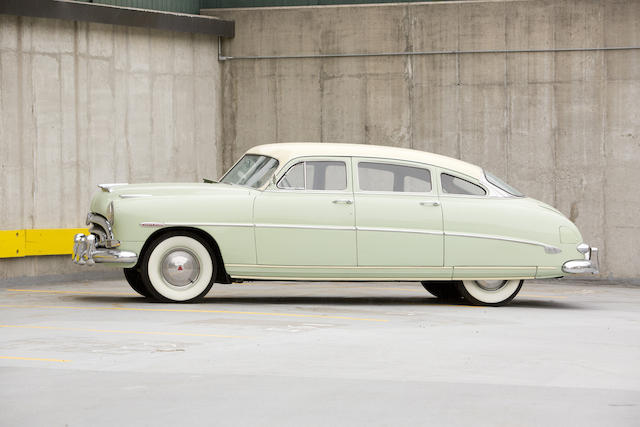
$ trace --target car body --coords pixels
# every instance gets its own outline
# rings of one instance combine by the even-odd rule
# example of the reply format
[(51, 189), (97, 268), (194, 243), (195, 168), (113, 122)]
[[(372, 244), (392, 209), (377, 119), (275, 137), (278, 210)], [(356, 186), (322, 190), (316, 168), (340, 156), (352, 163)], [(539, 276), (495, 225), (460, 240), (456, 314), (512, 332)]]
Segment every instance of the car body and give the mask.
[(171, 301), (190, 301), (202, 297), (213, 283), (234, 280), (419, 281), (436, 296), (466, 299), (475, 304), (502, 305), (514, 297), (525, 279), (559, 277), (569, 273), (597, 273), (597, 250), (584, 243), (577, 227), (554, 207), (525, 196), (476, 165), (441, 155), (408, 149), (354, 144), (311, 143), (287, 143), (254, 146), (216, 183), (136, 184), (104, 184), (92, 200), (87, 222), (91, 235), (76, 235), (73, 259), (77, 264), (110, 263), (124, 268), (129, 283), (141, 294)]

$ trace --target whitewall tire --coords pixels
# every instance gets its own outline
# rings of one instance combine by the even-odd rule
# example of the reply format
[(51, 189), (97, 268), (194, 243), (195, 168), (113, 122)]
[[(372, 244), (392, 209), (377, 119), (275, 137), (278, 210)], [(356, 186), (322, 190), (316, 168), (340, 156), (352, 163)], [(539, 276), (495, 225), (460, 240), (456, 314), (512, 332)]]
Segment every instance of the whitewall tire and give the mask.
[(519, 279), (514, 280), (465, 280), (457, 284), (458, 290), (466, 302), (474, 305), (495, 306), (499, 306), (507, 304), (517, 295), (521, 288), (524, 281)]
[(172, 232), (161, 236), (153, 242), (145, 252), (141, 264), (141, 275), (147, 287), (156, 299), (163, 301), (180, 302), (188, 302), (195, 301), (205, 296), (213, 285), (216, 275), (216, 259), (213, 252), (207, 242), (201, 236), (184, 232)]

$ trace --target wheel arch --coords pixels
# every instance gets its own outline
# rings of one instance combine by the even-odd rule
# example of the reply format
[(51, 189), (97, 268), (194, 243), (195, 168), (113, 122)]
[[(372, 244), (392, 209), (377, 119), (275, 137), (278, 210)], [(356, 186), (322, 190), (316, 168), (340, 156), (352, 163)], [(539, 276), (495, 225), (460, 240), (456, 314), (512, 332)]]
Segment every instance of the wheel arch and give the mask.
[[(172, 232), (185, 232), (195, 234), (204, 239), (210, 246), (213, 250), (216, 261), (219, 267), (216, 272), (215, 282), (226, 284), (232, 283), (231, 279), (226, 270), (220, 249), (215, 239), (207, 232), (201, 229), (193, 227), (166, 227), (155, 231), (149, 236), (143, 245), (139, 255), (139, 260), (141, 260), (153, 241), (165, 234)], [(137, 268), (140, 265), (136, 265)]]

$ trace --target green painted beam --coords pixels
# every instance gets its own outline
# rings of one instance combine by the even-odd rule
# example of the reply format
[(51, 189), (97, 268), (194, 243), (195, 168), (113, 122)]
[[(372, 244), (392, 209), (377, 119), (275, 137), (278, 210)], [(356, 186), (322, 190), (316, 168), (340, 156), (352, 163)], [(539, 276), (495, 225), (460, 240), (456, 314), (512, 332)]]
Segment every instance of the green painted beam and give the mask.
[[(255, 7), (292, 6), (327, 5), (353, 4), (390, 3), (400, 1), (398, 0), (75, 0), (78, 1), (137, 8), (193, 14), (199, 14), (199, 9), (210, 8), (232, 8)], [(433, 1), (442, 1), (440, 0), (404, 0), (404, 2)]]
[(194, 14), (199, 14), (201, 0), (76, 0), (80, 1), (93, 3), (136, 8), (183, 13)]

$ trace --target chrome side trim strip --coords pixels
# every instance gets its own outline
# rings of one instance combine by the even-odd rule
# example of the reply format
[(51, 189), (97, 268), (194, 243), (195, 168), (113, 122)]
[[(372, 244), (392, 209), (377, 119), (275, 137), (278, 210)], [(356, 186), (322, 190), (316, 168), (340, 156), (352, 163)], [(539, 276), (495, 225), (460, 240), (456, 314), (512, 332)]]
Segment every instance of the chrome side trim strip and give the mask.
[(344, 226), (322, 225), (286, 224), (242, 223), (186, 223), (168, 222), (164, 223), (158, 222), (142, 222), (139, 226), (146, 227), (186, 226), (243, 227), (272, 228), (302, 229), (323, 230), (343, 230), (347, 231), (354, 230), (361, 231), (394, 232), (433, 235), (438, 235), (475, 238), (504, 241), (539, 246), (543, 248), (547, 254), (556, 254), (562, 252), (560, 248), (540, 242), (513, 238), (495, 235), (489, 235), (470, 233), (446, 232), (435, 230), (375, 227)]
[(313, 225), (291, 224), (255, 224), (255, 227), (260, 228), (277, 228), (300, 229), (306, 229), (329, 230), (354, 230), (357, 228), (354, 226), (343, 226), (321, 225)]
[(232, 274), (232, 278), (237, 279), (257, 280), (274, 281), (320, 281), (324, 282), (329, 281), (360, 282), (387, 281), (411, 281), (434, 280), (452, 280), (449, 275), (440, 277), (424, 276), (415, 275), (411, 277), (341, 277), (333, 277), (329, 276), (325, 277), (302, 277), (298, 276), (294, 277), (280, 276), (257, 276), (240, 274), (238, 275)]
[(471, 270), (487, 269), (488, 270), (519, 270), (523, 269), (528, 270), (535, 269), (535, 266), (454, 266), (455, 269), (460, 270), (466, 269)]
[(320, 268), (343, 269), (450, 269), (453, 267), (433, 266), (342, 266), (320, 265), (313, 266), (305, 265), (268, 265), (246, 264), (225, 264), (226, 267), (247, 268), (275, 268), (296, 269), (300, 268), (305, 269)]
[(445, 234), (441, 231), (434, 230), (416, 229), (395, 228), (377, 227), (361, 227), (357, 226), (355, 230), (362, 231), (390, 232), (411, 233), (419, 234), (438, 235), (442, 235)]
[(355, 226), (331, 226), (309, 225), (283, 224), (262, 224), (240, 223), (203, 223), (194, 223), (162, 222), (143, 222), (138, 225), (145, 227), (153, 227), (176, 226), (202, 226), (231, 227), (248, 227), (271, 228), (311, 229), (328, 230), (355, 230)]
[(543, 248), (547, 254), (556, 254), (562, 252), (560, 248), (540, 242), (527, 240), (517, 239), (501, 236), (493, 235), (489, 235), (469, 233), (445, 232), (445, 236), (466, 237), (485, 239), (505, 241), (525, 244), (539, 246)]
[(164, 227), (165, 225), (164, 223), (156, 222), (143, 222), (139, 224), (142, 227)]
[(520, 280), (531, 280), (537, 278), (534, 276), (513, 276), (491, 277), (484, 277), (476, 276), (475, 278), (471, 277), (459, 277), (454, 274), (453, 280), (459, 280), (463, 281), (468, 280), (515, 280), (519, 279)]
[(168, 222), (164, 225), (171, 226), (206, 226), (229, 227), (251, 227), (255, 226), (251, 223), (233, 223), (215, 222), (207, 223), (209, 222), (195, 223), (186, 223), (172, 222)]
[(206, 222), (199, 223), (195, 223), (164, 222), (143, 222), (138, 225), (145, 227), (154, 227), (177, 226), (200, 226), (205, 227), (209, 226), (228, 227), (253, 227), (254, 225), (250, 223), (204, 223)]
[(468, 280), (522, 280), (535, 279), (535, 276), (511, 276), (492, 278), (478, 277), (477, 279), (471, 278), (453, 278), (449, 275), (435, 276), (421, 276), (417, 274), (410, 277), (333, 277), (329, 276), (325, 277), (303, 277), (297, 276), (293, 277), (281, 276), (257, 276), (240, 274), (236, 275), (232, 273), (232, 278), (237, 279), (276, 281), (324, 281), (364, 282), (385, 281), (397, 282), (400, 281), (418, 281), (445, 280), (449, 281)]
[(141, 198), (152, 197), (152, 195), (148, 194), (120, 194), (119, 197), (123, 199), (134, 198)]

